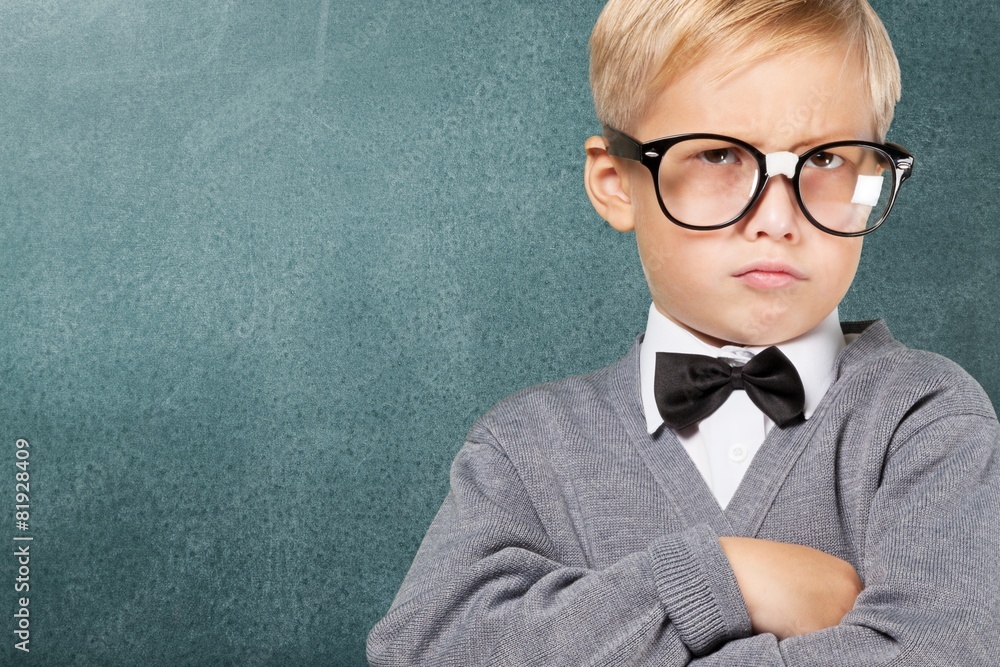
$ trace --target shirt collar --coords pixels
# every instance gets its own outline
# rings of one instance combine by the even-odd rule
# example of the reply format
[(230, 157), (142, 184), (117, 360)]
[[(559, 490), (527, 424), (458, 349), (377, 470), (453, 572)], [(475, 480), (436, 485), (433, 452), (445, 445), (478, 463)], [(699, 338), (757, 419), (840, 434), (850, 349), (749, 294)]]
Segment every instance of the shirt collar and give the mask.
[[(834, 380), (836, 357), (845, 346), (845, 339), (839, 322), (838, 309), (836, 308), (812, 330), (792, 340), (776, 345), (794, 365), (802, 380), (805, 394), (804, 417), (808, 420)], [(653, 389), (655, 372), (656, 352), (665, 352), (708, 355), (718, 357), (723, 349), (705, 343), (658, 311), (655, 305), (651, 305), (647, 322), (647, 327), (640, 347), (640, 383), (643, 408), (648, 432), (653, 434), (663, 423), (657, 408)], [(766, 346), (746, 346), (754, 353), (764, 350)]]

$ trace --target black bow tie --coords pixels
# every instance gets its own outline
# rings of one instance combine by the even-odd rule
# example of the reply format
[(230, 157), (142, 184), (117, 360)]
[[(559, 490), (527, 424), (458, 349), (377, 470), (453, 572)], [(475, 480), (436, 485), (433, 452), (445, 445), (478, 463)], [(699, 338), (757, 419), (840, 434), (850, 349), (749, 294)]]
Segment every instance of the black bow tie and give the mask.
[(725, 402), (734, 389), (743, 389), (754, 404), (779, 426), (785, 426), (804, 411), (804, 388), (795, 367), (777, 347), (769, 347), (759, 353), (743, 366), (731, 366), (723, 360), (703, 355), (664, 353), (657, 353), (654, 386), (654, 391), (659, 412), (668, 425), (679, 430), (698, 422), (711, 414)]

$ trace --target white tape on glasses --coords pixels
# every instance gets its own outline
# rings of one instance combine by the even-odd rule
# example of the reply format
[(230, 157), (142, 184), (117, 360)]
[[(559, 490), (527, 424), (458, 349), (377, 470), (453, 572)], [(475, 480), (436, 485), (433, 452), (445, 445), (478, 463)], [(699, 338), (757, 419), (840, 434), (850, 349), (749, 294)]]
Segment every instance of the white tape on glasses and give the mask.
[(873, 207), (877, 206), (880, 199), (885, 176), (875, 176), (859, 175), (854, 193), (851, 202), (857, 204)]

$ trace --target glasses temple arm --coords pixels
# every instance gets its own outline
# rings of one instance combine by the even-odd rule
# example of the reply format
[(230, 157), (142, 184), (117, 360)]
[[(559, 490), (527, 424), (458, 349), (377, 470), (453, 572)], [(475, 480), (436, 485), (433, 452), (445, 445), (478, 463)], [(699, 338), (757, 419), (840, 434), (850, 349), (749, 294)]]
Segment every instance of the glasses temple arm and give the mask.
[(604, 126), (603, 131), (604, 137), (607, 143), (607, 150), (609, 154), (613, 156), (636, 161), (641, 161), (641, 145), (630, 137), (608, 126)]

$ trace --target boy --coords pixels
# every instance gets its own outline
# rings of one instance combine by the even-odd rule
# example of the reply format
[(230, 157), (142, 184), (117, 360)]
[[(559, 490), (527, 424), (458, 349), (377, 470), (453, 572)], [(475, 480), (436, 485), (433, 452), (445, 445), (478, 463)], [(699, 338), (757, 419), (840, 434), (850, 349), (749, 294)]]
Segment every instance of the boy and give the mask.
[(597, 372), (525, 390), (501, 402), (474, 426), (452, 469), (452, 490), (431, 527), (391, 610), (369, 635), (369, 660), (376, 665), (994, 665), (1000, 663), (999, 531), (992, 530), (1000, 511), (1000, 426), (983, 390), (952, 362), (896, 343), (882, 322), (838, 324), (836, 308), (855, 275), (863, 237), (883, 222), (914, 161), (898, 146), (883, 144), (899, 89), (898, 65), (883, 26), (864, 0), (611, 0), (599, 19), (591, 40), (591, 81), (604, 136), (587, 139), (586, 188), (596, 211), (617, 230), (635, 232), (652, 300), (646, 332), (621, 361)]

